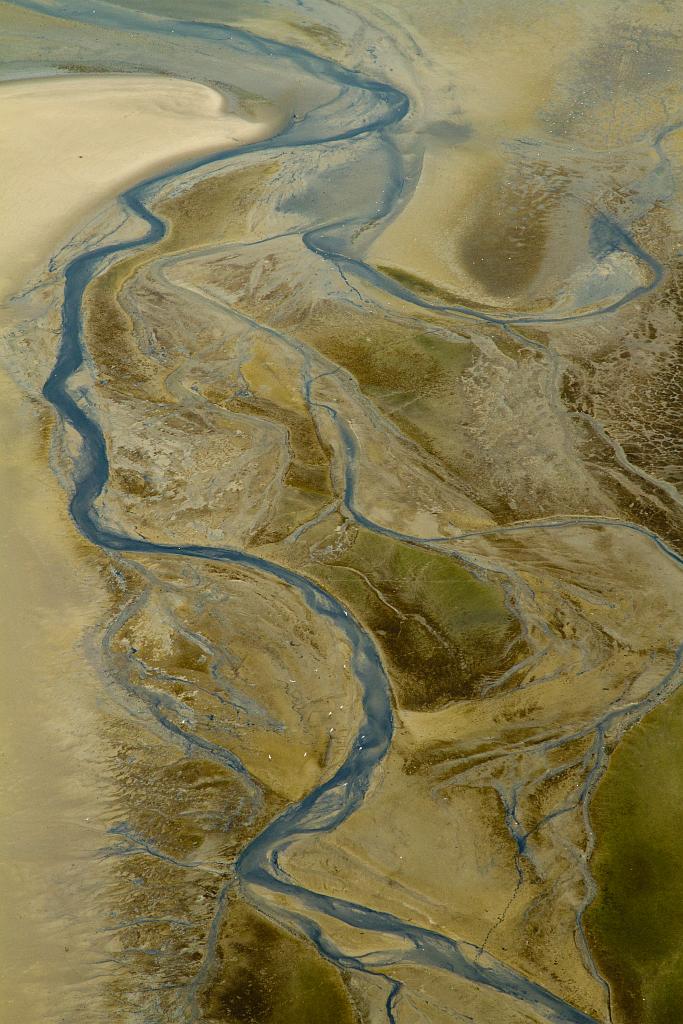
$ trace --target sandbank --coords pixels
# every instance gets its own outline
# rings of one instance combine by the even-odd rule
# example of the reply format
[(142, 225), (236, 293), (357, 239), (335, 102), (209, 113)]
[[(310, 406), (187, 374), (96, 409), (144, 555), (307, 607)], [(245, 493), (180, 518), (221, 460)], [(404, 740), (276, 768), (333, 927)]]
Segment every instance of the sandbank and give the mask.
[(0, 258), (0, 302), (20, 290), (32, 273), (43, 266), (63, 240), (106, 199), (119, 193), (125, 186), (190, 157), (242, 145), (267, 136), (273, 127), (262, 122), (252, 122), (226, 111), (224, 96), (205, 85), (170, 77), (114, 74), (110, 75), (75, 75), (14, 81), (0, 85), (0, 148), (3, 154), (3, 187), (0, 191), (0, 231), (3, 242)]
[(0, 725), (3, 789), (0, 805), (0, 864), (3, 880), (0, 896), (0, 1018), (23, 1024), (63, 1020), (65, 992), (79, 988), (89, 972), (85, 965), (97, 924), (93, 901), (83, 900), (83, 892), (98, 886), (97, 853), (103, 834), (93, 826), (107, 802), (107, 785), (103, 772), (103, 720), (97, 707), (101, 686), (85, 653), (84, 641), (105, 615), (108, 603), (99, 568), (99, 554), (80, 539), (69, 519), (63, 494), (46, 463), (46, 417), (0, 369), (0, 431), (4, 442), (0, 459), (0, 691), (3, 713)]

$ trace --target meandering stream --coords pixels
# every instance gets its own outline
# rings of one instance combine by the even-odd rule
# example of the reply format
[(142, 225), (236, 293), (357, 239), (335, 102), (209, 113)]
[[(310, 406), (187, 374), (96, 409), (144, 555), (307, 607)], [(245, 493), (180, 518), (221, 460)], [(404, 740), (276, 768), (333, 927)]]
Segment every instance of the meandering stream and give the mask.
[[(375, 221), (393, 216), (411, 189), (391, 134), (409, 112), (408, 97), (391, 85), (375, 81), (305, 50), (220, 25), (145, 18), (103, 7), (96, 16), (117, 25), (223, 44), (226, 62), (233, 56), (297, 68), (303, 76), (337, 89), (333, 100), (311, 108), (270, 139), (188, 162), (127, 189), (119, 199), (127, 211), (146, 225), (145, 233), (134, 239), (102, 245), (76, 255), (65, 268), (60, 350), (43, 392), (60, 417), (80, 435), (81, 449), (73, 468), (71, 514), (83, 536), (104, 551), (179, 557), (229, 563), (278, 580), (295, 589), (314, 613), (345, 636), (353, 652), (352, 668), (362, 696), (362, 719), (343, 763), (335, 773), (276, 818), (240, 852), (235, 867), (243, 895), (269, 916), (304, 933), (329, 960), (341, 967), (382, 974), (387, 980), (386, 1018), (392, 1023), (400, 984), (391, 977), (392, 966), (401, 960), (436, 968), (511, 996), (543, 1018), (557, 1024), (589, 1024), (591, 1017), (475, 946), (405, 922), (390, 913), (319, 893), (296, 884), (281, 867), (278, 859), (291, 844), (311, 833), (333, 831), (361, 806), (376, 769), (391, 746), (393, 727), (391, 694), (387, 673), (372, 636), (343, 604), (320, 585), (289, 568), (237, 548), (183, 543), (159, 544), (113, 530), (94, 508), (109, 479), (108, 443), (102, 428), (86, 404), (71, 391), (70, 380), (84, 362), (86, 350), (83, 321), (84, 293), (95, 276), (122, 253), (158, 243), (168, 233), (165, 221), (152, 212), (151, 204), (159, 188), (191, 172), (256, 153), (283, 153), (304, 147), (317, 147), (365, 136), (373, 138), (382, 149), (390, 170), (375, 206)], [(613, 312), (659, 285), (664, 269), (626, 230), (605, 214), (595, 216), (605, 251), (623, 250), (645, 268), (650, 280), (595, 310), (534, 317), (497, 315), (462, 306), (434, 305), (354, 255), (350, 235), (364, 222), (359, 217), (302, 230), (299, 236), (312, 254), (332, 263), (359, 286), (370, 284), (379, 293), (423, 308), (475, 319), (506, 328), (582, 318)], [(370, 964), (345, 954), (325, 935), (318, 922), (321, 915), (348, 926), (392, 937), (409, 946), (409, 952), (377, 953)], [(343, 503), (362, 526), (412, 543), (443, 544), (474, 536), (418, 538), (380, 527), (355, 509), (356, 442), (352, 431), (335, 410), (326, 408), (337, 424), (345, 455)], [(575, 516), (565, 520), (514, 526), (507, 530), (559, 528), (563, 525), (609, 525), (645, 533), (666, 555), (681, 563), (681, 557), (655, 535), (634, 524)], [(65, 16), (88, 17), (66, 5)], [(31, 10), (43, 10), (41, 3), (23, 3)]]

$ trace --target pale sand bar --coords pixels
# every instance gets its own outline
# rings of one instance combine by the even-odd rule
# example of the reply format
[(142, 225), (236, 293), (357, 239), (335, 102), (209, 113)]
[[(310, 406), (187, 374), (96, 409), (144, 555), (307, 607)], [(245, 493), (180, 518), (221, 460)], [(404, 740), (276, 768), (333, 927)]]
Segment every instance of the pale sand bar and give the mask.
[(34, 269), (43, 265), (69, 233), (107, 198), (118, 194), (127, 184), (144, 179), (155, 170), (173, 166), (188, 157), (248, 143), (268, 135), (273, 127), (260, 122), (251, 122), (226, 112), (223, 96), (203, 84), (166, 77), (131, 75), (75, 75), (45, 79), (20, 80), (0, 85), (0, 151), (2, 155), (2, 186), (0, 190), (0, 302), (22, 287)]

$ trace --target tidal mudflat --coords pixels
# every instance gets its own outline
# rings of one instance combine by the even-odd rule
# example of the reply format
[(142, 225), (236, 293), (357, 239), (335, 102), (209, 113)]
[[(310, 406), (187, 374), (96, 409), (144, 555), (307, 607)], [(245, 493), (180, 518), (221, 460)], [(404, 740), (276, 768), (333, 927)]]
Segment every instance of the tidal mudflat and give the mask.
[(3, 611), (3, 1018), (16, 1024), (446, 1024), (672, 1024), (682, 1019), (680, 671), (683, 647), (683, 536), (681, 448), (682, 18), (670, 3), (393, 0), (387, 4), (178, 0), (0, 3), (3, 155), (0, 384)]

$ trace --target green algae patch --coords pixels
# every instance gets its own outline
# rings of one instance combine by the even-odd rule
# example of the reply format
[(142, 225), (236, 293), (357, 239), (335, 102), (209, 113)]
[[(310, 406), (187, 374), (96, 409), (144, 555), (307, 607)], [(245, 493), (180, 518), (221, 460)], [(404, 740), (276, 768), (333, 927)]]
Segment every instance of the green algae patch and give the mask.
[(477, 696), (483, 683), (507, 670), (521, 654), (520, 625), (506, 605), (502, 590), (491, 583), (479, 580), (454, 559), (355, 528), (347, 532), (354, 537), (348, 546), (318, 550), (318, 555), (325, 563), (306, 567), (333, 589), (376, 636), (387, 661), (398, 704), (408, 710), (433, 710), (455, 700)]
[(478, 350), (468, 334), (451, 332), (447, 337), (436, 330), (419, 330), (401, 323), (367, 315), (362, 317), (328, 303), (322, 303), (297, 330), (297, 335), (332, 361), (352, 374), (364, 395), (406, 435), (427, 452), (450, 466), (448, 455), (461, 428), (459, 416), (464, 407), (463, 380), (478, 359)]
[(218, 967), (215, 978), (202, 995), (202, 1019), (211, 1024), (315, 1024), (323, 1020), (339, 1024), (354, 1024), (358, 1019), (340, 976), (333, 966), (317, 954), (311, 945), (291, 935), (243, 903), (235, 901), (229, 908), (223, 923), (217, 953)]
[(345, 42), (338, 32), (328, 26), (312, 22), (306, 23), (299, 21), (286, 21), (282, 23), (302, 36), (308, 43), (313, 45), (318, 52), (325, 52), (329, 54), (337, 54), (345, 51)]
[(674, 697), (652, 712), (620, 742), (592, 801), (591, 816), (598, 843), (590, 865), (598, 886), (598, 896), (585, 915), (586, 931), (600, 969), (611, 985), (615, 1022), (622, 1024), (678, 1024), (683, 1018), (683, 690)]

